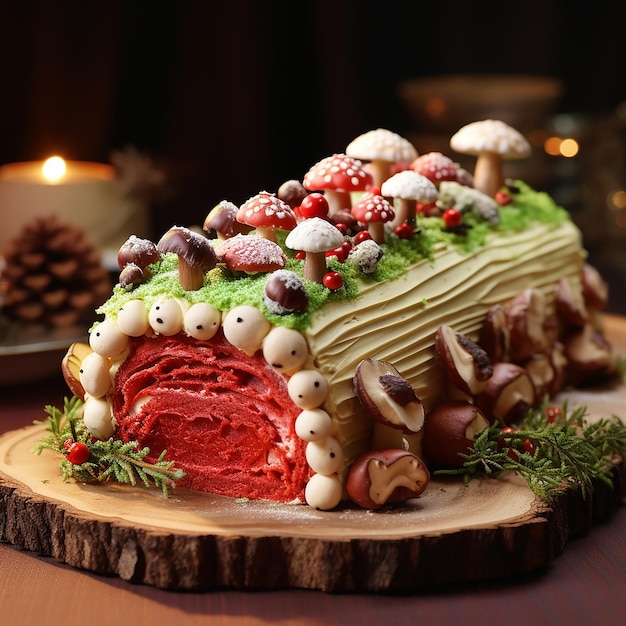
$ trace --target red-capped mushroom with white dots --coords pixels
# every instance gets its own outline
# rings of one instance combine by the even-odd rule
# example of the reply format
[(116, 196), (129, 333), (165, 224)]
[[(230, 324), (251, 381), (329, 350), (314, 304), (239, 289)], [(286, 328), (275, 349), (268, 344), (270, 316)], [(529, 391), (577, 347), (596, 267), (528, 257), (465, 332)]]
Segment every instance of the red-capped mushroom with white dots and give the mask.
[(365, 169), (360, 161), (343, 154), (335, 154), (323, 159), (311, 167), (304, 177), (303, 186), (310, 191), (323, 191), (328, 203), (330, 217), (340, 212), (349, 211), (352, 205), (350, 192), (366, 191), (373, 183), (373, 178)]
[(357, 221), (366, 225), (369, 232), (373, 240), (377, 243), (383, 243), (385, 239), (384, 228), (384, 224), (393, 220), (395, 216), (392, 206), (382, 195), (375, 193), (367, 192), (352, 206), (352, 214)]
[(289, 205), (274, 194), (264, 191), (250, 198), (242, 204), (237, 213), (237, 220), (242, 223), (255, 228), (258, 235), (272, 241), (276, 241), (275, 229), (279, 229), (287, 231), (292, 230), (296, 225), (296, 217), (294, 211)]

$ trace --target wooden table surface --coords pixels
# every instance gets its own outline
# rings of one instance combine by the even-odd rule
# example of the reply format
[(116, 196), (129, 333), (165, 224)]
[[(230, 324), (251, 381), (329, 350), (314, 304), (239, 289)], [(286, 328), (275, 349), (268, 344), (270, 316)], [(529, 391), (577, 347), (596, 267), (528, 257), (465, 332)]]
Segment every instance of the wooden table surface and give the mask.
[[(73, 569), (50, 559), (0, 543), (0, 622), (7, 626), (42, 624), (71, 626), (94, 623), (103, 626), (125, 623), (132, 626), (166, 624), (181, 626), (204, 624), (251, 626), (272, 623), (283, 625), (339, 624), (360, 626), (385, 623), (401, 626), (420, 623), (441, 626), (486, 623), (549, 625), (617, 624), (626, 621), (626, 508), (622, 505), (608, 520), (595, 526), (585, 536), (574, 539), (546, 569), (527, 577), (493, 583), (429, 590), (410, 596), (376, 595), (336, 595), (310, 591), (234, 592), (181, 593), (165, 591)], [(0, 388), (0, 434), (27, 425), (43, 417), (42, 407), (46, 404), (60, 405), (67, 392), (63, 380), (59, 377), (41, 382)], [(610, 328), (622, 354), (626, 354), (626, 320), (612, 318)]]

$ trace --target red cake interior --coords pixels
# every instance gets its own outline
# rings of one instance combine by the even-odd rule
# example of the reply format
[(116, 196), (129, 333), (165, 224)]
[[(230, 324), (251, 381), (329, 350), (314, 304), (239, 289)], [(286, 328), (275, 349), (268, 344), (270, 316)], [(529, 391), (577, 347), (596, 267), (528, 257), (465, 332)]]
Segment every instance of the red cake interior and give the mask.
[(152, 461), (164, 448), (186, 475), (179, 485), (226, 496), (276, 500), (286, 502), (304, 498), (304, 487), (311, 473), (305, 459), (305, 443), (295, 435), (294, 423), (299, 411), (288, 396), (286, 379), (270, 367), (260, 354), (250, 357), (230, 344), (219, 334), (207, 343), (180, 334), (173, 337), (143, 337), (132, 340), (130, 354), (117, 373), (113, 406), (119, 437), (125, 441), (135, 440), (150, 448)]

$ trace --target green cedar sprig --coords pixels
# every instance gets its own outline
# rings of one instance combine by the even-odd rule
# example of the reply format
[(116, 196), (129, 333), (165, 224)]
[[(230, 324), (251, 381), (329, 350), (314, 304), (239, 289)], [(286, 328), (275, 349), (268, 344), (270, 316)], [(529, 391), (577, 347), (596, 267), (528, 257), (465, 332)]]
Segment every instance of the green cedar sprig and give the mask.
[[(40, 440), (32, 451), (39, 455), (45, 448), (64, 455), (60, 463), (63, 482), (72, 478), (82, 482), (102, 482), (113, 481), (134, 485), (140, 482), (148, 487), (153, 486), (161, 488), (163, 495), (167, 498), (169, 488), (175, 486), (175, 481), (181, 479), (185, 474), (182, 470), (174, 467), (174, 461), (165, 461), (166, 451), (163, 451), (154, 463), (145, 460), (150, 451), (149, 447), (140, 448), (136, 441), (124, 442), (111, 438), (105, 441), (92, 439), (83, 421), (83, 402), (75, 396), (69, 399), (65, 397), (63, 410), (49, 405), (44, 408), (48, 418), (34, 423), (44, 426), (49, 434)], [(84, 443), (89, 449), (89, 459), (80, 465), (71, 463), (66, 456), (66, 444), (67, 440)]]
[(589, 422), (585, 420), (586, 407), (579, 407), (570, 412), (566, 403), (562, 404), (560, 417), (552, 422), (547, 416), (547, 402), (539, 408), (529, 412), (513, 431), (503, 432), (503, 424), (495, 423), (478, 434), (468, 454), (462, 455), (465, 461), (461, 468), (435, 470), (434, 474), (462, 476), (466, 484), (473, 478), (485, 477), (500, 478), (508, 472), (514, 472), (523, 477), (532, 491), (543, 500), (549, 501), (568, 487), (580, 488), (583, 498), (587, 499), (593, 491), (594, 482), (600, 480), (613, 488), (614, 459), (626, 454), (626, 427), (617, 416)]

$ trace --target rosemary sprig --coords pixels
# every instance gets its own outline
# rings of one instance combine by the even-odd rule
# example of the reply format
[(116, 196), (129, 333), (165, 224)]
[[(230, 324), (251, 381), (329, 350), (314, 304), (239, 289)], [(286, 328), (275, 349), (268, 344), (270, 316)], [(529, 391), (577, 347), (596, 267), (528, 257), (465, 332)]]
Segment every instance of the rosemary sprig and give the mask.
[(435, 470), (436, 475), (461, 475), (467, 484), (471, 479), (485, 476), (500, 478), (508, 472), (515, 472), (524, 478), (532, 491), (543, 500), (549, 501), (567, 487), (578, 487), (586, 500), (592, 493), (595, 481), (599, 480), (612, 487), (613, 459), (626, 453), (626, 427), (617, 416), (592, 422), (585, 421), (586, 408), (581, 407), (569, 412), (567, 402), (561, 407), (559, 418), (552, 421), (547, 416), (547, 402), (538, 409), (530, 412), (514, 429), (503, 432), (502, 424), (495, 423), (477, 435), (473, 446), (466, 455), (462, 455), (465, 461), (461, 468)]
[[(185, 475), (183, 471), (174, 467), (174, 461), (165, 461), (166, 451), (162, 452), (154, 463), (145, 460), (150, 451), (148, 447), (140, 448), (136, 441), (124, 442), (111, 438), (105, 441), (93, 440), (83, 422), (83, 403), (78, 397), (64, 398), (63, 410), (49, 405), (44, 408), (48, 418), (34, 423), (44, 426), (49, 434), (38, 442), (33, 451), (39, 455), (45, 448), (64, 455), (60, 463), (63, 482), (72, 478), (82, 482), (102, 482), (113, 481), (134, 485), (140, 482), (148, 487), (153, 486), (161, 488), (163, 495), (167, 498), (169, 488), (175, 486), (175, 481), (180, 479)], [(70, 461), (67, 454), (68, 448), (67, 442), (80, 442), (89, 448), (89, 457), (85, 462), (77, 464)]]

